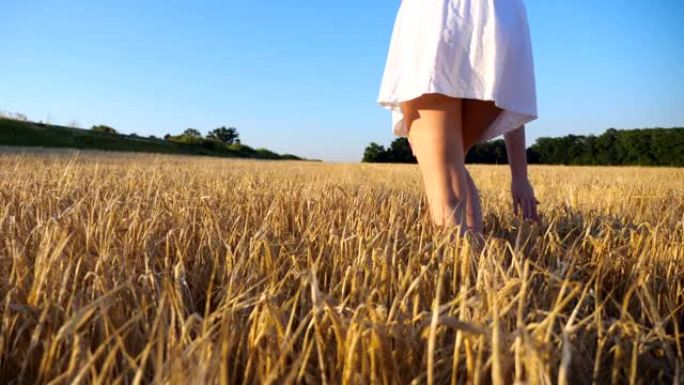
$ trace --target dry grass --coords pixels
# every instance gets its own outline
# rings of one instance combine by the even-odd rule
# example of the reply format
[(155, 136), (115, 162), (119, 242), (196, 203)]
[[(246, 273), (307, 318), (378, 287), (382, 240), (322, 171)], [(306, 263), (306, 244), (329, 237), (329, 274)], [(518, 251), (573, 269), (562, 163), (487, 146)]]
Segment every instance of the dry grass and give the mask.
[(244, 161), (166, 156), (50, 153), (0, 154), (0, 383), (104, 384), (176, 383), (239, 384), (423, 384), (510, 384), (682, 384), (684, 377), (684, 169), (532, 167), (530, 172), (540, 200), (544, 224), (538, 228), (521, 225), (510, 216), (507, 167), (473, 166), (473, 175), (482, 190), (489, 240), (479, 256), (448, 232), (430, 227), (417, 166)]

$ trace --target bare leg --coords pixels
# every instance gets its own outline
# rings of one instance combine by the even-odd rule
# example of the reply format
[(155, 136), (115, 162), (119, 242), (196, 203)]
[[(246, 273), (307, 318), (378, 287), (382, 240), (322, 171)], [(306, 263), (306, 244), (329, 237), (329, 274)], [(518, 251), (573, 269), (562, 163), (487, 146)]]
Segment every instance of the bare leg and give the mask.
[(439, 94), (427, 94), (402, 104), (402, 110), (409, 126), (409, 138), (412, 149), (418, 161), (427, 195), (431, 213), (434, 223), (439, 226), (458, 226), (462, 236), (467, 229), (465, 204), (468, 191), (468, 183), (464, 162), (464, 150), (462, 132), (462, 100)]
[(467, 196), (467, 203), (466, 207), (467, 217), (467, 222), (468, 230), (478, 234), (483, 232), (483, 217), (479, 193), (473, 180), (466, 168), (466, 175), (468, 187)]
[[(469, 99), (463, 99), (462, 113), (463, 117), (463, 134), (464, 154), (467, 154), (470, 149), (477, 143), (485, 129), (493, 122), (502, 110), (496, 106), (493, 102)], [(467, 186), (468, 184), (466, 209), (467, 215), (467, 222), (468, 230), (476, 234), (482, 234), (483, 230), (483, 217), (479, 193), (473, 180), (468, 171), (466, 169)]]

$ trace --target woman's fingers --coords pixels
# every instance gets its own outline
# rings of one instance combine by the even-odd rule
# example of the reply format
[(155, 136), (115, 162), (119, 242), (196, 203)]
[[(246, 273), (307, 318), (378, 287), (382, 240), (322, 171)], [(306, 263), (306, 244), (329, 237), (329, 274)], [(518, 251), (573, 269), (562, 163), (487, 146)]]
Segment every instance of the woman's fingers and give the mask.
[(541, 221), (540, 220), (538, 214), (537, 205), (539, 202), (539, 201), (535, 199), (537, 198), (533, 199), (533, 219), (537, 222)]
[(529, 202), (529, 206), (530, 218), (532, 221), (536, 221), (537, 220), (536, 207), (534, 200), (535, 199), (531, 199)]
[(513, 212), (516, 217), (520, 214), (524, 220), (530, 220), (539, 223), (540, 219), (537, 210), (537, 205), (539, 202), (534, 195), (533, 191), (529, 191), (529, 193), (517, 194), (514, 190), (513, 193), (512, 200)]
[(512, 205), (513, 203), (513, 212), (516, 217), (520, 213), (523, 217), (523, 219), (528, 220), (539, 222), (539, 218), (537, 210), (537, 204), (540, 202), (534, 198), (513, 198)]
[(536, 206), (537, 201), (533, 198), (527, 198), (523, 199), (516, 200), (517, 204), (514, 208), (514, 214), (517, 215), (517, 208), (519, 205), (523, 219), (528, 220), (539, 222), (539, 219)]

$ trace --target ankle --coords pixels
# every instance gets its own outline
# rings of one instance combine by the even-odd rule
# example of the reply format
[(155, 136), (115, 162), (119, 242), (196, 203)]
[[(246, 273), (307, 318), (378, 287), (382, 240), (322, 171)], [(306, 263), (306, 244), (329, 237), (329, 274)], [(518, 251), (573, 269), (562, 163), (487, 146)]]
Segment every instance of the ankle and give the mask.
[(463, 203), (460, 199), (456, 201), (448, 201), (440, 205), (437, 205), (433, 211), (432, 209), (432, 219), (434, 224), (438, 226), (460, 225), (467, 229), (466, 212)]

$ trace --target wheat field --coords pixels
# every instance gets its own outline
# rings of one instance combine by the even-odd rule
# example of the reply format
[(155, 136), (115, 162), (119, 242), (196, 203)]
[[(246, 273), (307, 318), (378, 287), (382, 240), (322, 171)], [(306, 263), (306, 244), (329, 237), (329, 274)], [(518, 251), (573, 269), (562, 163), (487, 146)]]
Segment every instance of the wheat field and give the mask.
[(512, 216), (509, 190), (510, 174), (506, 166), (468, 166), (482, 193), (487, 241), (480, 251), (447, 229), (432, 227), (417, 165), (342, 164), (287, 161), (282, 162), (96, 152), (44, 151), (0, 153), (0, 370), (0, 383), (22, 384), (683, 384), (684, 374), (684, 169), (530, 166), (530, 177), (540, 201), (541, 226), (528, 225)]

